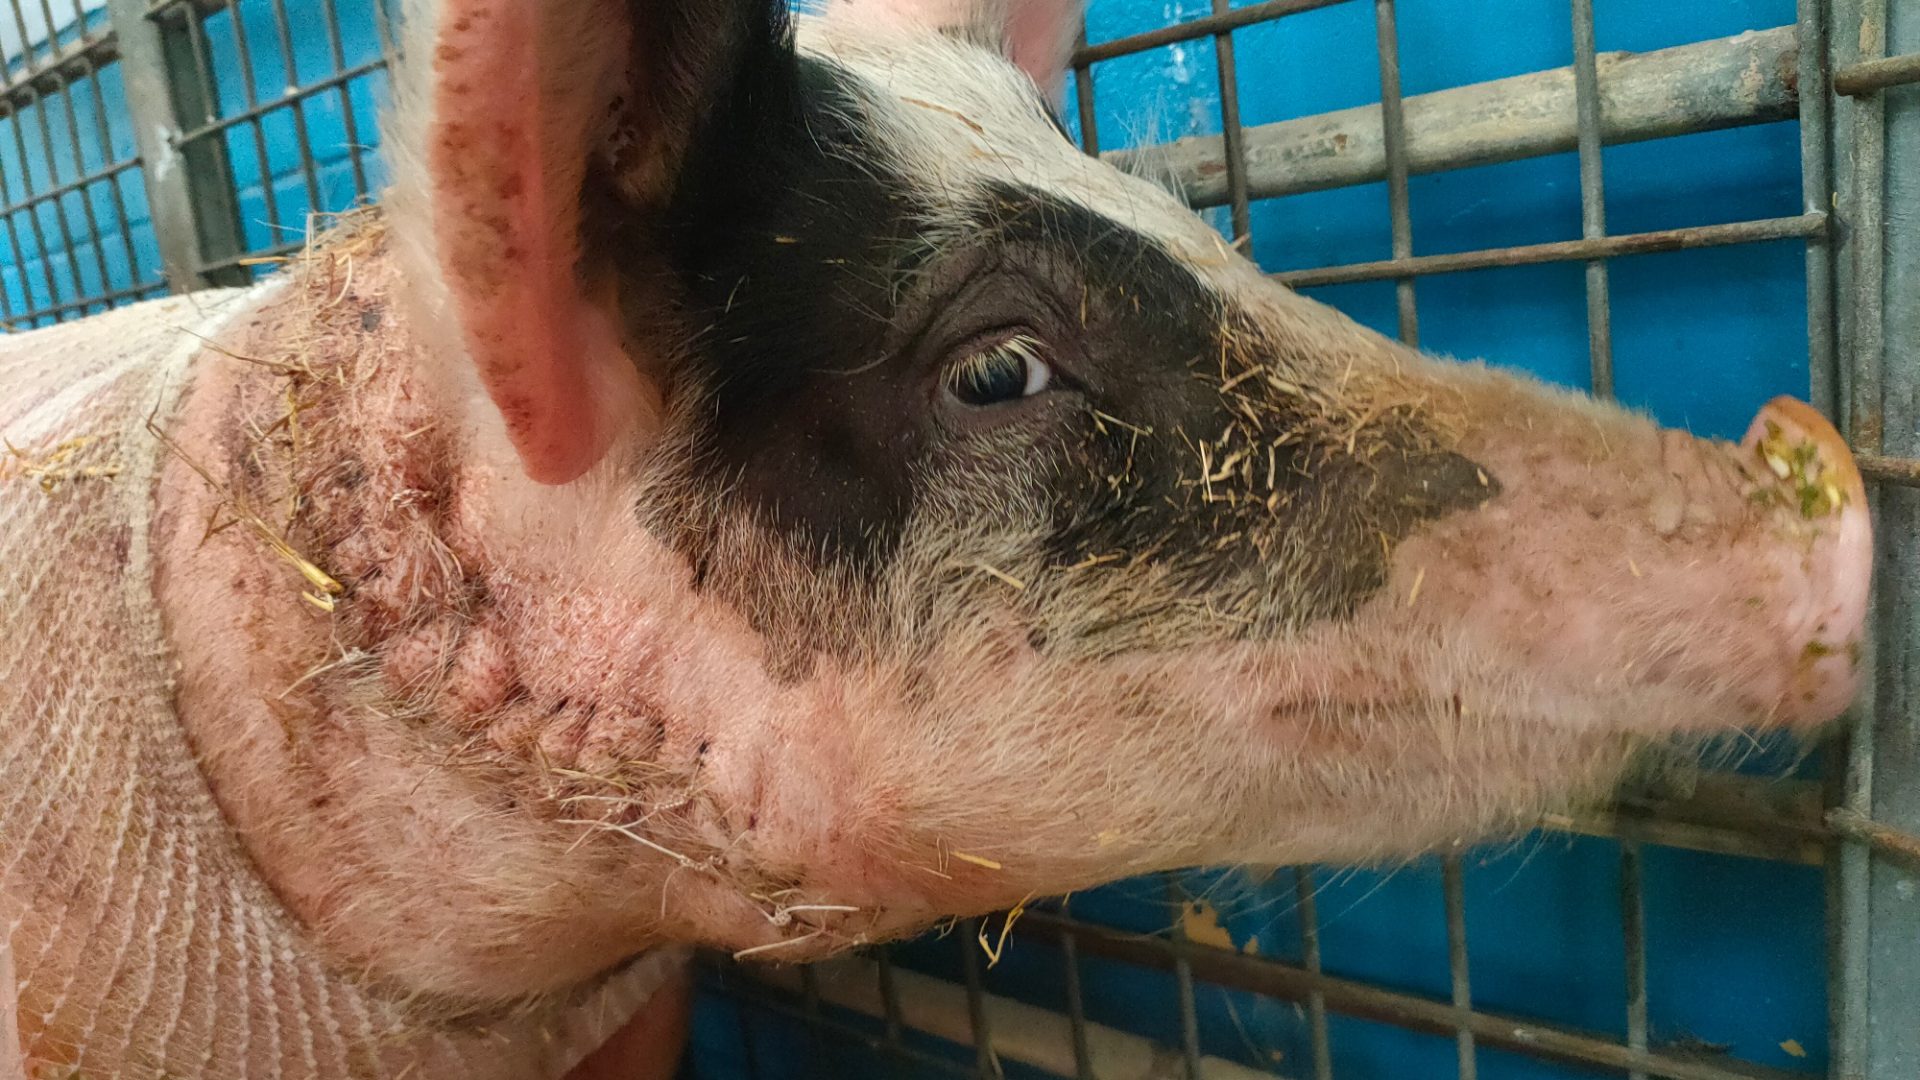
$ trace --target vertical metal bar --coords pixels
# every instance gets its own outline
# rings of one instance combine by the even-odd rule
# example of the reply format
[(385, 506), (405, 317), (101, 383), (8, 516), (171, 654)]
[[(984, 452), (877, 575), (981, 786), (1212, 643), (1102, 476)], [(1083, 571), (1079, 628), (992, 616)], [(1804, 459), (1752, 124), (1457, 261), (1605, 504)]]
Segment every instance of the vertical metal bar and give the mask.
[[(1071, 929), (1063, 929), (1060, 938), (1071, 1042), (1074, 1055), (1076, 1080), (1095, 1080), (1088, 1036), (1078, 951), (1078, 942)], [(1068, 911), (1063, 904), (1062, 915)]]
[[(1303, 966), (1316, 976), (1322, 973), (1322, 963), (1315, 886), (1310, 868), (1295, 868), (1295, 892), (1301, 927)], [(1317, 990), (1308, 993), (1309, 1034), (1313, 1058), (1313, 1080), (1332, 1080), (1331, 1054), (1324, 994)]]
[[(1178, 1016), (1180, 1022), (1182, 1062), (1187, 1080), (1203, 1080), (1200, 1058), (1197, 1013), (1193, 976), (1188, 952), (1189, 946), (1184, 917), (1175, 920), (1170, 932), (1173, 950)], [(1177, 877), (1170, 874), (1165, 877), (1165, 893), (1172, 905), (1184, 915), (1187, 896)]]
[[(1871, 817), (1897, 831), (1920, 832), (1920, 489), (1885, 484), (1879, 492), (1877, 595), (1875, 626)], [(1862, 178), (1862, 189), (1883, 184), (1884, 232), (1880, 238), (1882, 275), (1877, 296), (1860, 296), (1864, 321), (1869, 301), (1878, 301), (1880, 361), (1873, 369), (1880, 384), (1869, 395), (1880, 411), (1879, 450), (1902, 457), (1920, 456), (1920, 215), (1920, 91), (1905, 85), (1880, 92), (1882, 171)], [(1920, 1076), (1920, 932), (1915, 932), (1920, 875), (1913, 864), (1882, 856), (1870, 860), (1868, 1076), (1875, 1079)], [(1920, 7), (1910, 2), (1889, 5), (1877, 14), (1886, 19), (1880, 45), (1889, 56), (1920, 52)]]
[[(1460, 1011), (1470, 1010), (1472, 1006), (1469, 972), (1469, 957), (1465, 924), (1463, 870), (1460, 857), (1456, 854), (1447, 854), (1442, 859), (1452, 1003)], [(1477, 1059), (1474, 1036), (1466, 1024), (1460, 1023), (1456, 1031), (1456, 1044), (1459, 1080), (1477, 1080)]]
[[(1602, 104), (1598, 84), (1592, 0), (1571, 0), (1583, 239), (1602, 238), (1606, 233), (1602, 151)], [(1609, 280), (1606, 260), (1593, 258), (1586, 265), (1586, 288), (1592, 392), (1599, 397), (1613, 396), (1613, 359), (1611, 341)]]
[(271, 8), (283, 64), (285, 80), (284, 95), (289, 101), (308, 199), (307, 203), (309, 216), (322, 210), (317, 172), (305, 110), (305, 99), (299, 95), (300, 84), (295, 63), (294, 46), (284, 0), (271, 0)]
[[(238, 255), (245, 247), (236, 183), (226, 141), (229, 135), (225, 132), (178, 144), (179, 153), (188, 174), (202, 265)], [(175, 114), (181, 121), (200, 126), (212, 123), (219, 113), (219, 97), (210, 60), (211, 47), (206, 37), (203, 16), (192, 0), (183, 0), (170, 9), (178, 15), (176, 21), (150, 15), (158, 27)], [(215, 284), (243, 284), (251, 279), (244, 266), (227, 265), (201, 273)]]
[[(241, 69), (240, 83), (246, 108), (251, 114), (259, 106), (259, 96), (244, 19), (236, 0), (227, 0), (226, 9), (230, 18)], [(275, 180), (260, 117), (254, 114), (247, 122), (251, 130), (260, 169), (262, 190), (270, 226), (276, 230), (284, 227), (277, 196)]]
[[(358, 127), (354, 112), (348, 83), (342, 82), (337, 89), (344, 127), (344, 132), (355, 188), (356, 198), (364, 198), (368, 193), (368, 182), (362, 158), (363, 148), (359, 142)], [(322, 0), (323, 17), (326, 22), (331, 59), (336, 72), (346, 69), (345, 55), (335, 0)]]
[[(34, 210), (30, 207), (23, 212), (31, 232), (40, 264), (40, 275), (50, 306), (59, 304), (59, 296), (43, 234)], [(10, 202), (18, 203), (31, 197), (33, 193), (31, 174), (19, 128), (23, 120), (16, 110), (12, 115), (0, 119), (0, 123), (12, 129), (23, 175), (20, 179), (21, 198), (16, 200), (11, 197), (10, 186), (4, 183), (5, 172), (0, 169), (0, 191), (6, 191)], [(7, 211), (6, 218), (15, 261), (20, 272), (27, 315), (38, 311), (28, 285), (27, 263), (21, 254), (15, 217), (20, 211)], [(14, 8), (18, 14), (17, 1)]]
[(967, 919), (961, 923), (960, 928), (964, 936), (961, 942), (963, 976), (975, 1053), (976, 1074), (983, 1080), (1000, 1080), (1002, 1073), (993, 1046), (991, 1027), (985, 1011), (984, 994), (977, 942), (982, 931), (979, 919)]
[[(1222, 122), (1223, 146), (1226, 159), (1234, 243), (1237, 247), (1251, 244), (1250, 208), (1246, 161), (1240, 116), (1238, 84), (1231, 30), (1214, 35)], [(1229, 0), (1212, 0), (1212, 14), (1223, 15), (1229, 12)]]
[[(128, 267), (128, 287), (134, 287), (140, 283), (141, 277), (139, 262), (131, 233), (132, 229), (118, 175), (107, 181)], [(110, 121), (104, 105), (104, 90), (98, 68), (89, 64), (89, 75), (94, 106), (94, 121), (99, 141), (102, 161), (109, 166), (115, 163), (110, 128)]]
[[(94, 251), (94, 260), (100, 283), (100, 296), (113, 292), (104, 252), (105, 242), (92, 202), (85, 187), (75, 188)], [(70, 78), (65, 81), (59, 93), (68, 128), (70, 151), (76, 183), (88, 173), (81, 142), (79, 117), (73, 103), (73, 84)]]
[(902, 1046), (903, 1024), (898, 990), (893, 975), (893, 966), (887, 950), (875, 950), (877, 980), (882, 1002), (885, 1039), (889, 1050), (897, 1050)]
[[(1849, 150), (1853, 159), (1854, 189), (1850, 224), (1852, 256), (1851, 294), (1855, 308), (1852, 348), (1853, 381), (1849, 431), (1854, 447), (1877, 453), (1882, 450), (1883, 415), (1880, 397), (1884, 340), (1883, 310), (1885, 207), (1885, 95), (1875, 93), (1853, 101), (1850, 111), (1853, 119)], [(1858, 0), (1857, 54), (1850, 60), (1871, 59), (1886, 55), (1886, 0)]]
[[(1392, 234), (1392, 254), (1395, 259), (1410, 258), (1413, 253), (1406, 139), (1394, 0), (1375, 0), (1376, 39), (1380, 79), (1384, 145), (1388, 169), (1388, 187)], [(1399, 335), (1404, 343), (1417, 348), (1419, 337), (1414, 278), (1407, 276), (1396, 280)]]
[[(200, 173), (193, 168), (194, 161), (176, 148), (181, 128), (176, 81), (170, 75), (161, 29), (148, 15), (147, 0), (108, 0), (108, 13), (118, 41), (123, 87), (131, 124), (142, 163), (149, 211), (166, 278), (174, 292), (187, 292), (214, 284), (201, 270), (202, 245), (211, 222), (205, 220), (196, 205), (195, 182)], [(227, 186), (226, 173), (207, 181)]]
[[(27, 207), (24, 211), (42, 265), (42, 276), (48, 291), (49, 307), (44, 310), (58, 320), (58, 310), (62, 299), (53, 269), (53, 257), (48, 248), (45, 232), (41, 224), (37, 208)], [(25, 125), (22, 110), (16, 110), (9, 119), (18, 158), (21, 164), (21, 180), (23, 195), (29, 198), (35, 193), (29, 152), (21, 129)], [(37, 110), (44, 107), (44, 100), (37, 100), (30, 107)]]
[[(1822, 0), (1797, 0), (1799, 111), (1803, 200), (1804, 212), (1830, 215), (1834, 213), (1829, 155), (1831, 151), (1830, 73), (1825, 12)], [(1839, 417), (1839, 384), (1836, 353), (1835, 300), (1831, 241), (1834, 231), (1831, 227), (1808, 238), (1805, 258), (1809, 355), (1810, 401), (1829, 417)]]
[[(1080, 126), (1082, 150), (1090, 156), (1099, 156), (1099, 146), (1094, 81), (1090, 65), (1083, 63), (1074, 68), (1076, 91), (1076, 103)], [(1076, 51), (1084, 49), (1086, 44), (1086, 33), (1084, 16)]]
[[(1623, 945), (1626, 988), (1627, 1045), (1638, 1052), (1648, 1049), (1648, 1025), (1644, 878), (1641, 846), (1634, 841), (1622, 841), (1620, 854)], [(1630, 1080), (1648, 1080), (1644, 1070), (1634, 1069), (1629, 1074)]]
[(393, 21), (387, 7), (387, 0), (369, 0), (372, 7), (376, 33), (381, 53), (390, 67), (397, 58), (400, 51), (400, 44), (394, 33)]

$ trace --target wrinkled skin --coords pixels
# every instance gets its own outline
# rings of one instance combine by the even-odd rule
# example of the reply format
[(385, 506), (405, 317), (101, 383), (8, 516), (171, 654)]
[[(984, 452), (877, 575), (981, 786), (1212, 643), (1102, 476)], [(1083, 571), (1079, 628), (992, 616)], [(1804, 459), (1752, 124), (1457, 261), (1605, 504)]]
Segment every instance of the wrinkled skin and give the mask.
[[(1771, 405), (1741, 446), (1704, 442), (1508, 374), (1419, 356), (1267, 281), (1167, 194), (1077, 154), (1044, 111), (1077, 17), (1068, 6), (849, 2), (790, 38), (769, 3), (545, 5), (451, 1), (395, 129), (404, 154), (388, 224), (360, 222), (325, 243), (220, 344), (256, 365), (208, 354), (169, 429), (180, 451), (159, 485), (158, 596), (180, 667), (178, 707), (209, 782), (264, 878), (332, 962), (461, 1012), (568, 988), (658, 944), (683, 941), (794, 961), (1136, 872), (1210, 863), (1373, 859), (1521, 826), (1543, 810), (1601, 796), (1642, 747), (1750, 726), (1812, 729), (1845, 707), (1866, 599), (1870, 541), (1861, 482), (1833, 430), (1803, 405)], [(248, 529), (207, 530), (237, 507), (259, 508), (324, 582), (304, 578)], [(641, 1015), (632, 1042), (672, 1054), (672, 1025)]]

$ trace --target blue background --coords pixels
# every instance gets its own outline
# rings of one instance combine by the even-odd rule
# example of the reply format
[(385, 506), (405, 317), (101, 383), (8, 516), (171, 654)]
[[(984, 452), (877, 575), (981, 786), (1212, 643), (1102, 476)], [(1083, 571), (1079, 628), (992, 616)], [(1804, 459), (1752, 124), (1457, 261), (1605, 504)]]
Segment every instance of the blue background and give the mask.
[[(1748, 1061), (1820, 1075), (1826, 1069), (1823, 881), (1818, 869), (1650, 847), (1645, 850), (1648, 1004), (1655, 1046), (1719, 1046)], [(1807, 391), (1803, 247), (1787, 241), (1615, 259), (1611, 271), (1617, 395), (1667, 423), (1732, 437), (1768, 397)], [(0, 122), (0, 285), (11, 320), (58, 302), (93, 311), (107, 295), (154, 293), (163, 287), (138, 171), (108, 169), (135, 155), (117, 68)], [(1625, 1037), (1619, 846), (1610, 841), (1542, 835), (1467, 855), (1464, 885), (1474, 1005)], [(347, 118), (361, 147), (373, 148), (386, 77), (377, 71), (263, 114), (258, 141), (245, 123), (227, 132), (248, 249), (267, 250), (301, 237), (310, 210), (345, 208), (384, 183), (376, 154), (355, 173)], [(1612, 148), (1604, 152), (1608, 230), (1616, 233), (1796, 214), (1801, 210), (1797, 126), (1787, 122)], [(1422, 279), (1417, 293), (1423, 346), (1444, 354), (1487, 357), (1571, 386), (1587, 385), (1584, 272), (1578, 263), (1480, 271)], [(1446, 1000), (1449, 981), (1440, 867), (1428, 859), (1397, 868), (1315, 871), (1326, 970)], [(1399, 0), (1403, 89), (1408, 96), (1571, 63), (1571, 20), (1564, 0)], [(1235, 34), (1244, 123), (1252, 125), (1378, 101), (1372, 5), (1349, 2)], [(1576, 158), (1567, 154), (1411, 179), (1413, 242), (1418, 255), (1578, 238), (1581, 218)], [(288, 0), (291, 58), (282, 54), (271, 4), (247, 0), (239, 6), (251, 64), (242, 66), (234, 19), (223, 12), (206, 23), (221, 116), (380, 55), (370, 0), (338, 0), (343, 49), (333, 55), (321, 0)], [(1193, 874), (1123, 884), (1073, 898), (1074, 915), (1148, 932), (1172, 925), (1179, 895), (1207, 895), (1239, 946), (1298, 961), (1300, 935), (1292, 875)], [(1097, 125), (1105, 149), (1219, 129), (1214, 43), (1205, 38), (1097, 66)], [(906, 1075), (903, 1068), (781, 1016), (707, 992), (697, 1013), (695, 1078), (765, 1077)], [(1252, 254), (1269, 271), (1373, 260), (1391, 255), (1384, 183), (1255, 203)], [(1648, 50), (1792, 23), (1792, 0), (1602, 0), (1596, 26), (1600, 49)], [(1196, 1000), (1205, 1052), (1301, 1076), (1312, 1062), (1304, 1015), (1292, 1004), (1201, 986)], [(1454, 1076), (1454, 1041), (1333, 1016), (1334, 1072), (1345, 1080)], [(1081, 966), (1089, 1018), (1178, 1045), (1176, 991), (1171, 976), (1087, 958)], [(1017, 939), (985, 980), (990, 992), (1063, 1009), (1059, 956), (1029, 939)], [(1206, 0), (1094, 0), (1088, 38), (1098, 42), (1208, 13)], [(1307, 290), (1386, 334), (1396, 332), (1391, 282)], [(1479, 1075), (1494, 1080), (1592, 1075), (1482, 1048)], [(897, 949), (906, 965), (957, 977), (961, 934)], [(79, 179), (79, 190), (22, 209), (23, 198)], [(298, 154), (302, 126), (317, 161), (312, 194)]]

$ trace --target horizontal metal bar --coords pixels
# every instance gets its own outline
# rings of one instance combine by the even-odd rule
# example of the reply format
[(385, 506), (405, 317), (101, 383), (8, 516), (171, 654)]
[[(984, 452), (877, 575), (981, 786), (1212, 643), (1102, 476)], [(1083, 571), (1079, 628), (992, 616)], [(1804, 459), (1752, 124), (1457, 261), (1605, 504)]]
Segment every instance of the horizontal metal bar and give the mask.
[(1920, 459), (1896, 457), (1872, 453), (1856, 452), (1855, 457), (1861, 472), (1867, 479), (1906, 486), (1920, 486)]
[(1588, 260), (1794, 238), (1799, 239), (1821, 234), (1828, 224), (1826, 214), (1810, 213), (1804, 215), (1556, 242), (1279, 272), (1270, 277), (1295, 288), (1396, 278), (1411, 275), (1432, 275), (1483, 269)]
[(102, 27), (65, 46), (61, 55), (9, 78), (0, 89), (0, 118), (16, 114), (51, 94), (59, 92), (120, 58), (117, 36), (110, 27)]
[(308, 238), (304, 235), (299, 239), (283, 241), (261, 248), (245, 251), (218, 259), (203, 262), (200, 266), (201, 272), (210, 273), (238, 267), (248, 268), (270, 262), (287, 260), (301, 252), (306, 246)]
[[(711, 986), (729, 999), (802, 1021), (811, 1029), (831, 1034), (939, 1075), (977, 1079), (978, 1075), (972, 1063), (963, 1064), (893, 1040), (879, 1038), (833, 1015), (810, 1011), (800, 994), (775, 985), (742, 967), (723, 960), (703, 962)], [(757, 1077), (759, 1073), (750, 1071), (748, 1075)]]
[[(989, 1071), (993, 1062), (1016, 1062), (1065, 1077), (1076, 1072), (1069, 1021), (1065, 1015), (999, 995), (979, 993), (978, 1009), (990, 1018), (990, 1043), (976, 1046), (973, 1036), (972, 1003), (964, 987), (896, 966), (891, 976), (898, 992), (901, 1019), (907, 1028), (976, 1049)], [(1100, 1076), (1177, 1076), (1182, 1059), (1179, 1051), (1139, 1035), (1088, 1022), (1085, 1033)], [(884, 1021), (886, 1011), (875, 963), (862, 957), (843, 957), (812, 965), (821, 1002)], [(800, 969), (743, 967), (731, 969), (735, 975), (796, 997), (803, 991)], [(1213, 1080), (1272, 1080), (1271, 1074), (1211, 1056), (1199, 1056), (1200, 1076)], [(970, 941), (963, 941), (962, 948), (974, 949)]]
[(1860, 96), (1895, 86), (1920, 82), (1920, 53), (1911, 53), (1856, 63), (1835, 72), (1832, 81), (1834, 92), (1846, 96)]
[(29, 210), (104, 181), (111, 181), (123, 173), (139, 168), (141, 162), (137, 157), (115, 163), (42, 192), (34, 192), (26, 199), (0, 207), (0, 214), (10, 214)]
[[(1622, 1070), (1637, 1070), (1672, 1080), (1806, 1080), (1805, 1075), (1730, 1059), (1719, 1060), (1654, 1050), (1643, 1051), (1572, 1028), (1457, 1007), (1438, 1000), (1314, 972), (1287, 963), (1194, 944), (1185, 950), (1196, 976), (1216, 986), (1255, 993), (1282, 1000), (1305, 1002), (1313, 994), (1321, 995), (1329, 1009), (1353, 1016), (1447, 1036), (1465, 1028), (1479, 1043), (1531, 1056)], [(1174, 945), (1164, 938), (1130, 933), (1044, 912), (1029, 912), (1015, 925), (1014, 934), (1050, 944), (1063, 932), (1073, 932), (1083, 952), (1158, 970), (1173, 969)]]
[(1920, 836), (1877, 822), (1855, 811), (1844, 808), (1836, 808), (1827, 815), (1827, 822), (1833, 830), (1849, 839), (1862, 842), (1881, 852), (1901, 857), (1911, 863), (1920, 864)]
[(1623, 790), (1608, 807), (1588, 811), (1542, 815), (1541, 826), (1551, 830), (1691, 850), (1811, 865), (1822, 865), (1831, 836), (1822, 819), (1821, 792), (1815, 783), (1714, 772), (1697, 775), (1689, 792)]
[(298, 87), (285, 95), (271, 98), (251, 107), (226, 115), (183, 133), (176, 142), (181, 148), (190, 143), (222, 132), (229, 128), (248, 122), (278, 110), (291, 108), (302, 102), (384, 68), (387, 62), (384, 58), (375, 58)]
[(63, 301), (16, 313), (6, 325), (7, 330), (25, 329), (38, 320), (50, 317), (59, 322), (67, 313), (85, 314), (87, 308), (99, 305), (110, 307), (122, 301), (148, 298), (164, 294), (168, 289), (164, 282), (155, 281)]
[[(1641, 54), (1605, 53), (1597, 56), (1602, 142), (1619, 144), (1792, 118), (1798, 111), (1795, 27), (1787, 26)], [(1569, 66), (1406, 98), (1404, 116), (1407, 164), (1413, 173), (1429, 173), (1570, 151), (1578, 145), (1575, 73)], [(1245, 128), (1244, 143), (1251, 196), (1265, 198), (1380, 181), (1389, 172), (1381, 107), (1376, 104)], [(1223, 204), (1228, 198), (1228, 172), (1221, 136), (1208, 135), (1102, 154), (1110, 161), (1144, 175), (1165, 178), (1196, 208)]]
[(1266, 0), (1218, 14), (1214, 14), (1126, 37), (1088, 45), (1076, 50), (1071, 64), (1083, 66), (1172, 44), (1229, 32), (1255, 24), (1343, 3), (1351, 0)]

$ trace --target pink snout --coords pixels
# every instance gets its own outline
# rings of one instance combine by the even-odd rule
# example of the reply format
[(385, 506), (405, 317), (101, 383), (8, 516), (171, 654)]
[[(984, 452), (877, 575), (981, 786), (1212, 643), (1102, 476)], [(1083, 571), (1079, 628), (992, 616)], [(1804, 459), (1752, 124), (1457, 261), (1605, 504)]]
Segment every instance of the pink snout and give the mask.
[(1850, 703), (1855, 692), (1859, 647), (1869, 608), (1872, 560), (1871, 520), (1863, 480), (1845, 440), (1819, 412), (1801, 401), (1781, 396), (1762, 409), (1739, 444), (1740, 452), (1766, 469), (1786, 497), (1787, 509), (1811, 521), (1826, 521), (1801, 556), (1800, 594), (1774, 612), (1779, 632), (1801, 658), (1800, 703), (1786, 703), (1787, 719), (1818, 723), (1834, 717)]
[(1650, 734), (1724, 730), (1735, 725), (1809, 727), (1834, 719), (1853, 698), (1868, 602), (1872, 553), (1870, 518), (1860, 473), (1839, 433), (1809, 405), (1782, 397), (1765, 406), (1740, 444), (1698, 439), (1610, 409), (1545, 410), (1511, 399), (1481, 415), (1461, 447), (1499, 481), (1500, 494), (1474, 510), (1443, 519), (1407, 540), (1394, 554), (1392, 615), (1375, 609), (1411, 637), (1440, 643), (1449, 669), (1496, 673), (1463, 689), (1467, 698), (1527, 702), (1526, 710), (1578, 723), (1623, 724)]

